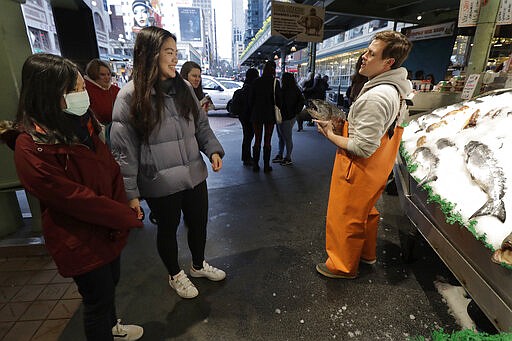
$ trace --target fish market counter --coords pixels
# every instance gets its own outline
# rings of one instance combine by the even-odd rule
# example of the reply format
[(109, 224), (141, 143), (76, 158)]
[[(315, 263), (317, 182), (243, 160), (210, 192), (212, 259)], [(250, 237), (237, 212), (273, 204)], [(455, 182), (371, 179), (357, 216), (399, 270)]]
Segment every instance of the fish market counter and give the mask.
[(412, 99), (412, 105), (409, 106), (409, 113), (412, 115), (419, 113), (430, 111), (430, 110), (448, 105), (459, 102), (461, 94), (460, 92), (445, 92), (431, 91), (429, 92), (417, 92)]
[(401, 206), (409, 219), (459, 281), (497, 329), (504, 332), (512, 330), (512, 270), (506, 268), (491, 261), (492, 251), (484, 246), (466, 227), (457, 224), (449, 225), (438, 203), (427, 203), (427, 192), (423, 190), (409, 173), (402, 157), (399, 157), (394, 167), (394, 174)]

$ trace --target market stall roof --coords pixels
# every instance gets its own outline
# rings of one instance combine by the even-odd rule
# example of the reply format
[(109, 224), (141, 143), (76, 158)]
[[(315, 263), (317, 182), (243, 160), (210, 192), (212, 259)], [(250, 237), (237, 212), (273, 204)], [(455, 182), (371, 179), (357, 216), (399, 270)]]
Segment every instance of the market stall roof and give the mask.
[[(365, 0), (363, 5), (358, 1), (327, 0), (323, 1), (313, 0), (296, 0), (295, 3), (322, 7), (326, 9), (324, 24), (324, 40), (342, 32), (358, 26), (372, 19), (379, 19), (428, 25), (457, 20), (460, 0)], [(283, 37), (270, 35), (270, 25), (267, 26), (268, 33), (261, 34), (258, 40), (254, 42), (253, 46), (242, 55), (242, 65), (255, 65), (273, 57), (276, 52), (283, 49), (288, 53), (292, 45), (296, 46), (297, 50), (305, 47), (307, 43), (296, 42), (291, 39), (287, 39)], [(421, 14), (421, 20), (417, 19)]]

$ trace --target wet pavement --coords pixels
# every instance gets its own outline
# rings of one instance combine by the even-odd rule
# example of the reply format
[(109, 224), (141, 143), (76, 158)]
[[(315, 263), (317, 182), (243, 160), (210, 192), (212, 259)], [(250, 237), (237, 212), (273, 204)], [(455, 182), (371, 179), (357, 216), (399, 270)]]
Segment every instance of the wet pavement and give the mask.
[[(146, 220), (144, 228), (133, 232), (122, 258), (122, 273), (117, 292), (118, 314), (125, 324), (136, 323), (144, 327), (145, 333), (142, 340), (383, 340), (401, 340), (420, 335), (428, 337), (433, 329), (441, 328), (450, 331), (459, 329), (432, 283), (439, 276), (450, 277), (449, 272), (428, 245), (419, 237), (414, 251), (415, 262), (405, 263), (401, 256), (399, 229), (405, 230), (409, 223), (399, 210), (398, 197), (384, 195), (377, 205), (382, 215), (378, 239), (378, 262), (372, 266), (361, 264), (359, 277), (353, 280), (328, 279), (315, 272), (315, 265), (325, 260), (325, 220), (330, 178), (335, 147), (318, 133), (315, 127), (305, 127), (304, 132), (294, 133), (293, 166), (273, 165), (274, 169), (270, 174), (252, 172), (252, 168), (244, 167), (240, 160), (241, 129), (238, 120), (220, 115), (211, 115), (210, 122), (226, 151), (223, 169), (218, 173), (211, 172), (208, 179), (209, 195), (209, 219), (206, 258), (208, 262), (227, 271), (227, 277), (222, 283), (192, 278), (200, 293), (196, 299), (181, 299), (168, 285), (166, 271), (158, 256), (155, 245), (156, 226)], [(84, 339), (82, 328), (82, 310), (80, 307), (64, 329), (60, 340), (78, 341)], [(186, 241), (186, 230), (182, 223), (179, 229), (180, 263), (187, 273), (191, 260)], [(277, 137), (274, 131), (272, 157), (277, 146)]]

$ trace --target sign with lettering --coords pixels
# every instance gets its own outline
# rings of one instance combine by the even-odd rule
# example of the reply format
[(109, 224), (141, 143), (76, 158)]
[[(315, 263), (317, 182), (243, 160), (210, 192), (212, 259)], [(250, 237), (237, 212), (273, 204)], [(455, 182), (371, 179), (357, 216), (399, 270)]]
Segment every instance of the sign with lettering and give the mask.
[(461, 95), (461, 99), (468, 99), (472, 98), (476, 88), (478, 82), (480, 77), (480, 74), (472, 74), (470, 75), (469, 75), (466, 82)]
[(320, 7), (298, 4), (273, 1), (271, 11), (271, 35), (282, 36), (288, 39), (292, 39), (303, 42), (319, 42), (323, 41), (323, 33), (325, 13), (325, 9)]
[(460, 0), (459, 14), (458, 25), (460, 27), (467, 27), (476, 26), (478, 20), (481, 3), (482, 0)]
[(497, 25), (505, 25), (512, 24), (512, 0), (501, 0), (500, 7), (497, 18)]
[(451, 36), (454, 34), (455, 24), (454, 22), (450, 23), (446, 23), (437, 25), (422, 27), (413, 27), (405, 29), (404, 33), (411, 41), (415, 41), (429, 39), (438, 38), (447, 36)]

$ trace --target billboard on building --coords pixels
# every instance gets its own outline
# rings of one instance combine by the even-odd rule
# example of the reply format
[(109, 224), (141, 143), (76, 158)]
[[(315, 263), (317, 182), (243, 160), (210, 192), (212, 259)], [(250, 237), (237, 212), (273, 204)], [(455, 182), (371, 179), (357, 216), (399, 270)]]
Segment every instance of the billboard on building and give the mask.
[(132, 3), (132, 11), (134, 20), (132, 30), (134, 33), (138, 33), (142, 29), (145, 27), (152, 26), (162, 27), (162, 19), (160, 5), (160, 0), (134, 0)]
[(197, 41), (201, 41), (201, 17), (199, 8), (191, 7), (178, 7), (179, 18), (180, 30), (181, 41), (190, 41), (188, 42)]

